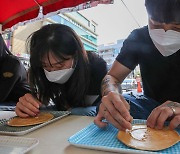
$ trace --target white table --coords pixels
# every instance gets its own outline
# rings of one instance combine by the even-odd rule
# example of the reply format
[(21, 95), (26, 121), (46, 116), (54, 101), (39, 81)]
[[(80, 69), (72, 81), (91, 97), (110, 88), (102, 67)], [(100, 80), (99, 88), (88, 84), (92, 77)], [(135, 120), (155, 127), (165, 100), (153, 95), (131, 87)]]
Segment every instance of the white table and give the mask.
[(39, 140), (39, 144), (34, 148), (30, 151), (29, 150), (28, 154), (104, 154), (110, 154), (110, 152), (101, 151), (86, 149), (76, 147), (69, 144), (68, 139), (71, 136), (88, 125), (93, 122), (94, 118), (95, 117), (79, 116), (74, 116), (70, 115), (70, 116), (64, 118), (57, 121), (46, 126), (36, 130), (26, 135), (23, 136), (25, 137), (32, 138), (36, 138)]

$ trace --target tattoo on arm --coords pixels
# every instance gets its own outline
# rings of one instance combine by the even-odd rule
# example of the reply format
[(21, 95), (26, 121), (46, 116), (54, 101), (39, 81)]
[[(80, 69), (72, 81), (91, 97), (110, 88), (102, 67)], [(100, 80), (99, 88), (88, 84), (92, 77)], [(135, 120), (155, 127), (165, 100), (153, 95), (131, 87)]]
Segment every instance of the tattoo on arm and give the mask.
[(104, 78), (102, 82), (101, 87), (102, 96), (103, 96), (107, 95), (110, 91), (114, 91), (119, 92), (118, 87), (118, 82), (116, 81), (111, 81), (113, 80), (109, 77), (105, 77), (107, 78)]

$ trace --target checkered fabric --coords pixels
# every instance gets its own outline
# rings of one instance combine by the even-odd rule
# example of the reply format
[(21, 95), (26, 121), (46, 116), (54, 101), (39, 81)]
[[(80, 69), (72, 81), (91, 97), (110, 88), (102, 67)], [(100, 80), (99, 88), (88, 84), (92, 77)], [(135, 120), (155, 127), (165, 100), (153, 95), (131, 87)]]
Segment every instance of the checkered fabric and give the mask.
[[(118, 130), (110, 124), (104, 129), (101, 129), (96, 126), (97, 125), (91, 124), (74, 135), (70, 137), (68, 141), (72, 144), (76, 146), (81, 147), (92, 149), (96, 149), (100, 150), (116, 152), (135, 153), (157, 153), (157, 152), (153, 152), (147, 151), (137, 150), (129, 147), (125, 145), (118, 140), (116, 136), (117, 136)], [(167, 149), (159, 151), (158, 152), (158, 153), (173, 154), (179, 154), (180, 152), (180, 144), (178, 141), (178, 143), (171, 147)], [(135, 124), (144, 124), (147, 122), (144, 120), (136, 119), (132, 122)], [(180, 129), (176, 131), (178, 131), (178, 133), (180, 133)]]

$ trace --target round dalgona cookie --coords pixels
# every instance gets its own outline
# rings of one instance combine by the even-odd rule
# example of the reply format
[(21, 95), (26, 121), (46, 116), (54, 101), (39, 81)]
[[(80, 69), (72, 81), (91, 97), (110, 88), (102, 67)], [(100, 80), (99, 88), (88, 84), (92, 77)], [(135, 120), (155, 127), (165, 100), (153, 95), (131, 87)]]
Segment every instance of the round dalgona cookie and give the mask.
[(120, 131), (118, 133), (117, 138), (126, 145), (133, 148), (142, 150), (157, 151), (162, 150), (168, 148), (172, 146), (180, 141), (180, 137), (178, 133), (174, 130), (171, 130), (167, 128), (169, 127), (165, 127), (161, 130), (154, 129), (150, 128), (145, 125), (133, 125), (132, 130)]
[(50, 120), (54, 117), (52, 114), (48, 113), (41, 113), (39, 114), (35, 117), (28, 117), (26, 118), (16, 117), (12, 119), (7, 122), (7, 125), (12, 126), (20, 127), (21, 126), (29, 126), (38, 124), (46, 122)]

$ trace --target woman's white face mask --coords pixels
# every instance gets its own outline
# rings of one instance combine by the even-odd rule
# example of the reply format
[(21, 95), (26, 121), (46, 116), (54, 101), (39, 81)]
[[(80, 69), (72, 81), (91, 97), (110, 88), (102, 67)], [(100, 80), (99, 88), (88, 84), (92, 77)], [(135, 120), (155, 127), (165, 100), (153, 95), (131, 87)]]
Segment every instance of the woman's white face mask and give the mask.
[(52, 71), (50, 72), (45, 69), (44, 68), (44, 72), (48, 80), (51, 82), (62, 84), (66, 83), (69, 79), (73, 73), (74, 72), (74, 68), (72, 68), (73, 64), (73, 60), (72, 62), (72, 64), (71, 68), (67, 69), (58, 70), (56, 71)]
[(177, 52), (180, 48), (180, 32), (175, 31), (173, 30), (169, 30), (165, 31), (164, 29), (151, 29), (149, 25), (148, 27), (150, 36), (154, 44), (159, 51), (163, 56), (169, 56)]

